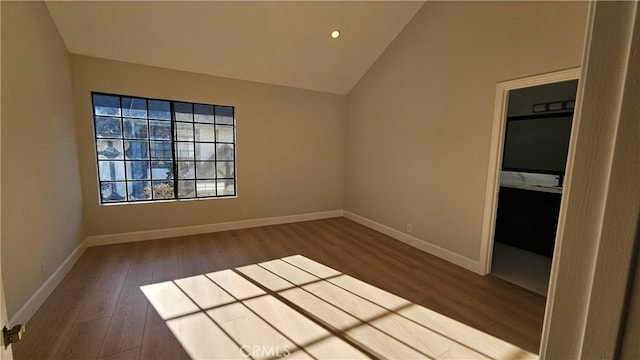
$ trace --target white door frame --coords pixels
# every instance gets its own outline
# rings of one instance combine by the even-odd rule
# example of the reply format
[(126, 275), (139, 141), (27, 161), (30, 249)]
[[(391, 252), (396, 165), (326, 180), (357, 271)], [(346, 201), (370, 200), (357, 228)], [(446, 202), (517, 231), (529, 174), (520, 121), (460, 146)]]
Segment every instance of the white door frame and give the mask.
[[(495, 100), (490, 152), (485, 200), (481, 245), (479, 263), (483, 275), (489, 274), (491, 269), (496, 218), (500, 175), (505, 133), (509, 91), (522, 88), (579, 79), (580, 75), (580, 67), (568, 69), (519, 79), (499, 82), (496, 87), (496, 96)], [(559, 218), (558, 226), (564, 223), (563, 211)], [(574, 138), (574, 127), (572, 125), (571, 138)], [(559, 241), (556, 235), (556, 249)]]

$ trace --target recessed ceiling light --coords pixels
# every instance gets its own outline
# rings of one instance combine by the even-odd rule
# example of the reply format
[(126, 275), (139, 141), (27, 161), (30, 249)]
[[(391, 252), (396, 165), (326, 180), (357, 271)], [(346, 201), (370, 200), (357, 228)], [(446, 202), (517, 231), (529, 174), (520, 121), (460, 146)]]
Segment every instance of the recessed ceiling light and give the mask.
[(336, 30), (332, 31), (330, 35), (331, 37), (331, 38), (335, 39), (339, 37), (341, 33), (340, 32), (339, 30)]

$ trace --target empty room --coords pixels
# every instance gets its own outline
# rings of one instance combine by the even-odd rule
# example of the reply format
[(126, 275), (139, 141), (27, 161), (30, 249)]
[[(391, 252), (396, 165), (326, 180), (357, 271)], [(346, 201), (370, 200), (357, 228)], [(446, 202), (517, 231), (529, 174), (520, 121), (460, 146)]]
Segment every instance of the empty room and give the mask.
[(0, 250), (0, 305), (3, 341), (0, 359), (357, 359), (640, 359), (640, 228), (640, 107), (640, 13), (637, 1), (547, 2), (509, 1), (1, 1)]

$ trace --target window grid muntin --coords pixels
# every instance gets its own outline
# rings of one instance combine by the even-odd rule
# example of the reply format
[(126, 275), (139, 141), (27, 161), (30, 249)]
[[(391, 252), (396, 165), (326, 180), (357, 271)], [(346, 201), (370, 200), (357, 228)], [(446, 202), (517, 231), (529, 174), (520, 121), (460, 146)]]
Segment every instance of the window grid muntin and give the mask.
[[(99, 196), (101, 204), (140, 202), (145, 201), (235, 197), (237, 193), (237, 184), (235, 146), (236, 137), (235, 130), (235, 110), (233, 106), (195, 103), (179, 101), (146, 98), (131, 96), (92, 92), (92, 108), (94, 127), (94, 144), (96, 144), (96, 164), (100, 161), (111, 162), (121, 162), (124, 169), (124, 180), (100, 180), (101, 169), (98, 165)], [(186, 179), (180, 179), (178, 173), (178, 165), (180, 161), (176, 153), (177, 143), (191, 143), (193, 147), (193, 158), (187, 161), (193, 163), (193, 177)], [(101, 140), (117, 139), (122, 142), (122, 150), (121, 159), (99, 159), (97, 144)], [(109, 114), (98, 115), (94, 96), (118, 97), (119, 115)], [(110, 118), (117, 119), (120, 126), (120, 136), (98, 136), (97, 122), (99, 118)], [(172, 137), (170, 141), (152, 138), (150, 121), (170, 121)], [(144, 100), (146, 112), (146, 117), (134, 117), (129, 114), (125, 116), (123, 98)], [(125, 136), (125, 119), (138, 120), (144, 120), (146, 125), (146, 138)], [(146, 158), (134, 158), (127, 157), (126, 140), (133, 141), (146, 141)], [(171, 162), (173, 175), (171, 179), (155, 179), (153, 162)], [(149, 198), (134, 199), (130, 197), (129, 187), (137, 183), (148, 183), (150, 187)], [(196, 124), (203, 124), (213, 126), (214, 141), (196, 141)], [(114, 190), (119, 184), (124, 185), (124, 195), (122, 200), (105, 200), (102, 187), (110, 184)], [(150, 102), (167, 102), (169, 106), (170, 118), (166, 119), (151, 115)], [(172, 159), (154, 157), (151, 146), (152, 142), (159, 144), (171, 143)], [(196, 160), (196, 147), (198, 143), (213, 144), (213, 160)], [(174, 191), (172, 198), (156, 197), (153, 189), (154, 183), (172, 183)], [(133, 179), (133, 171), (126, 164), (131, 161), (146, 162), (147, 179)], [(192, 125), (192, 139), (188, 141), (178, 141), (175, 123), (186, 123)], [(213, 122), (195, 121), (196, 106), (211, 107), (213, 111)], [(177, 121), (175, 103), (181, 103), (190, 105), (191, 112), (190, 121)], [(194, 183), (194, 195), (189, 197), (179, 197), (179, 181)], [(198, 182), (213, 182), (215, 194), (206, 196), (198, 196)], [(233, 141), (218, 141), (217, 125), (230, 128)], [(233, 149), (228, 160), (218, 159), (218, 144), (229, 144)], [(198, 163), (207, 163), (212, 165), (212, 176), (199, 178), (197, 169)], [(230, 111), (231, 123), (227, 120), (219, 123), (217, 109), (226, 108), (225, 114)], [(220, 164), (234, 164), (223, 176), (219, 177), (218, 168)], [(233, 185), (233, 193), (225, 194), (218, 191), (219, 183), (223, 183), (223, 192), (227, 187), (231, 180)], [(164, 112), (157, 109), (153, 112)]]

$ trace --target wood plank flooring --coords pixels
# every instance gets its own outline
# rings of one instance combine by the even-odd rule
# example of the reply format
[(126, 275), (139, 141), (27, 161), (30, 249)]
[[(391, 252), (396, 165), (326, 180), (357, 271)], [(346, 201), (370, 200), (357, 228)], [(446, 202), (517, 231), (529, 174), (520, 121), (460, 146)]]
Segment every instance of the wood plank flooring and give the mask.
[[(14, 347), (14, 358), (22, 359), (189, 359), (189, 355), (142, 292), (140, 286), (178, 279), (298, 255), (330, 267), (341, 273), (398, 296), (405, 300), (496, 337), (532, 353), (538, 352), (546, 298), (490, 276), (480, 276), (420, 251), (344, 218), (322, 220), (149, 241), (89, 248), (28, 324), (24, 339)], [(355, 332), (344, 337), (347, 342), (360, 335)], [(333, 335), (340, 336), (339, 331), (329, 330)], [(412, 309), (403, 309), (399, 313), (408, 312)], [(442, 355), (455, 357), (452, 352)]]

